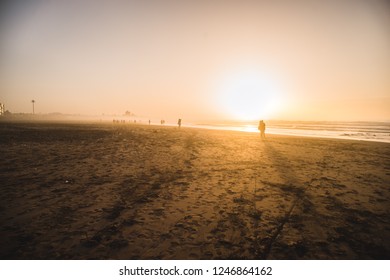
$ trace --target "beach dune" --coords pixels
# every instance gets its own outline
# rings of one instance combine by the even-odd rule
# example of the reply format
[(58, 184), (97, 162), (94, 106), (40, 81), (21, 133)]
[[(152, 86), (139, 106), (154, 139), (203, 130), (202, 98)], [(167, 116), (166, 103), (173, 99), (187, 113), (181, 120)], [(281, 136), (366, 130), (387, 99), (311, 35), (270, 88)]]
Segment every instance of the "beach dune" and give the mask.
[(1, 122), (0, 127), (0, 235), (1, 259), (390, 259), (390, 144), (371, 142), (269, 135), (263, 142), (259, 135), (252, 133), (157, 126), (117, 124), (9, 123)]

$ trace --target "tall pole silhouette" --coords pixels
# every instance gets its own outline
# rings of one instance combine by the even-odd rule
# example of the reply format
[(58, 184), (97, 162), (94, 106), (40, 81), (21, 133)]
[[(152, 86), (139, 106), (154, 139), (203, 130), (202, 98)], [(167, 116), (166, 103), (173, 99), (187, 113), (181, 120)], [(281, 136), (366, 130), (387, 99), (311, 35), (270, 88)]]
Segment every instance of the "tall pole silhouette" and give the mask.
[(35, 100), (30, 101), (32, 102), (33, 108), (33, 114), (35, 114), (34, 106)]

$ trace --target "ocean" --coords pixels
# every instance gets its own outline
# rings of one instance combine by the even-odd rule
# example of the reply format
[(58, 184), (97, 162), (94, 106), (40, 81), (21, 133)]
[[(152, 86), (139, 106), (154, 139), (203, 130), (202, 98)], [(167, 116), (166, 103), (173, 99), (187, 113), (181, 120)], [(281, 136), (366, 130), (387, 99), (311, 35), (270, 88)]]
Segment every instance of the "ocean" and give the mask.
[[(299, 136), (330, 138), (383, 142), (390, 143), (390, 122), (323, 122), (318, 121), (314, 122), (308, 121), (301, 121), (297, 122), (291, 121), (266, 121), (266, 134), (273, 134)], [(191, 124), (190, 126), (208, 129), (228, 130), (248, 132), (249, 133), (260, 133), (257, 129), (258, 122), (225, 122), (213, 123), (205, 123)]]

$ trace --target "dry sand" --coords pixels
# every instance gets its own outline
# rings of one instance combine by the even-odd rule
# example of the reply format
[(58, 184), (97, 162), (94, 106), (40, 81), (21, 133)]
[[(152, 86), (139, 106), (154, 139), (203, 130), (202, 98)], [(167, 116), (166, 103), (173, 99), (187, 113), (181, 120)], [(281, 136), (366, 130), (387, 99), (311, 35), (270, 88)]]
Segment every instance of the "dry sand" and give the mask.
[(34, 124), (0, 123), (0, 201), (0, 249), (2, 259), (390, 259), (390, 144), (381, 143), (268, 135), (267, 141), (261, 141), (258, 134), (169, 127), (122, 124)]

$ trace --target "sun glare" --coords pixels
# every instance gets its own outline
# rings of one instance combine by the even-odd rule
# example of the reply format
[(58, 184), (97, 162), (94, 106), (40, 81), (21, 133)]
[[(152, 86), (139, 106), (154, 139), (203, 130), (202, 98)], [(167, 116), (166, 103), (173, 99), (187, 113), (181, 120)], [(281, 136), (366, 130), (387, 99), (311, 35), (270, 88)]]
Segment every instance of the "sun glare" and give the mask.
[(218, 102), (222, 110), (227, 114), (234, 118), (242, 120), (249, 120), (268, 119), (274, 115), (279, 110), (281, 105), (280, 98), (280, 91), (276, 83), (269, 77), (265, 74), (258, 71), (242, 71), (242, 72), (230, 75), (221, 81), (219, 88), (219, 98)]

